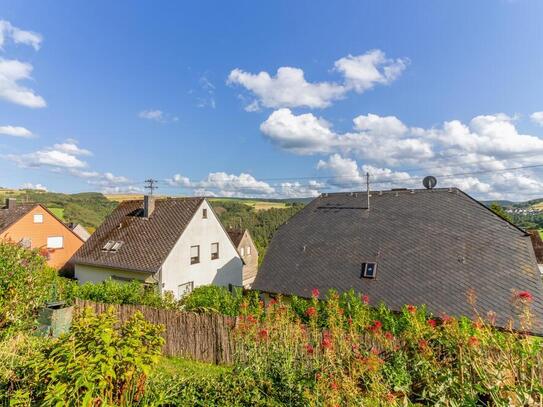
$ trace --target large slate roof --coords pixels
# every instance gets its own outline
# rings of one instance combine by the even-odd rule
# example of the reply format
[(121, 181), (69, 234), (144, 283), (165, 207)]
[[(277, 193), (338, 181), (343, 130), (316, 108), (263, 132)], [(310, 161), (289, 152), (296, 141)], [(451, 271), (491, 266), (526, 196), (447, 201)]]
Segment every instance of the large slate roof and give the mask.
[[(76, 253), (73, 258), (73, 263), (153, 273), (158, 271), (205, 198), (196, 197), (192, 198), (178, 198), (156, 199), (155, 208), (148, 219), (143, 217), (143, 200), (124, 201), (114, 210)], [(119, 241), (124, 242), (117, 252), (102, 251), (102, 247), (109, 241)]]
[[(367, 193), (342, 193), (326, 194), (314, 200), (278, 230), (271, 243), (252, 288), (267, 292), (310, 297), (312, 288), (318, 288), (322, 295), (332, 288), (342, 292), (352, 289), (368, 295), (373, 305), (383, 302), (394, 310), (399, 310), (405, 304), (426, 304), (429, 311), (438, 316), (442, 314), (473, 316), (473, 310), (467, 299), (467, 294), (472, 288), (475, 292), (478, 312), (485, 314), (490, 311), (497, 313), (497, 323), (502, 325), (517, 312), (512, 300), (514, 291), (527, 290), (533, 295), (533, 311), (539, 320), (543, 319), (543, 287), (529, 235), (496, 215), (484, 206), (456, 188), (447, 189), (371, 192), (370, 211), (367, 211)], [(376, 279), (361, 278), (361, 267), (364, 262), (377, 262)], [(540, 326), (532, 332), (543, 332)]]

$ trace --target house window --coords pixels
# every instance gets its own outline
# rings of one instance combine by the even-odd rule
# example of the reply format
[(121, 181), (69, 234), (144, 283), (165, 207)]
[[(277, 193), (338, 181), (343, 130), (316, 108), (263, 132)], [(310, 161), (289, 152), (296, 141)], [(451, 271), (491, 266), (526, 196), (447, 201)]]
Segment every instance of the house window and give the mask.
[(219, 258), (219, 243), (212, 243), (211, 246), (211, 260), (214, 260)]
[(243, 257), (245, 255), (245, 251), (244, 247), (241, 247), (240, 251), (240, 255)]
[(367, 278), (376, 278), (377, 264), (372, 262), (367, 262), (369, 263), (363, 263), (362, 266), (362, 277)]
[(43, 214), (34, 214), (33, 217), (33, 222), (35, 223), (39, 223), (39, 224), (43, 223)]
[(188, 294), (192, 292), (194, 287), (194, 282), (191, 281), (180, 285), (178, 287), (178, 298), (181, 298)]
[(205, 207), (202, 212), (202, 215), (203, 219), (207, 219), (208, 215), (207, 214), (207, 210)]
[(47, 248), (50, 249), (59, 249), (63, 248), (63, 237), (61, 236), (53, 236), (47, 238)]
[(251, 255), (251, 248), (252, 247), (248, 246), (247, 245), (246, 252), (248, 256)]
[(190, 249), (190, 260), (191, 264), (196, 264), (200, 262), (200, 249), (199, 245), (195, 245), (197, 246), (191, 246)]

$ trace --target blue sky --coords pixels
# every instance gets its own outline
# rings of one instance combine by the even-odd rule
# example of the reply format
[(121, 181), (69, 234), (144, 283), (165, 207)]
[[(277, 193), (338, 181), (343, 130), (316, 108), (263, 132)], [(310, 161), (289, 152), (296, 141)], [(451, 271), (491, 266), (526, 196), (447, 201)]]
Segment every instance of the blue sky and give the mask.
[(19, 0), (0, 3), (0, 187), (44, 187), (52, 191), (71, 192), (95, 190), (109, 192), (141, 191), (145, 178), (159, 179), (159, 193), (273, 197), (310, 196), (327, 191), (364, 189), (364, 173), (369, 172), (375, 189), (419, 186), (423, 175), (436, 174), (440, 186), (458, 186), (477, 197), (527, 199), (543, 196), (543, 181), (539, 168), (515, 168), (543, 164), (543, 25), (543, 3), (537, 0), (451, 1), (276, 1), (272, 2), (76, 1), (49, 2)]

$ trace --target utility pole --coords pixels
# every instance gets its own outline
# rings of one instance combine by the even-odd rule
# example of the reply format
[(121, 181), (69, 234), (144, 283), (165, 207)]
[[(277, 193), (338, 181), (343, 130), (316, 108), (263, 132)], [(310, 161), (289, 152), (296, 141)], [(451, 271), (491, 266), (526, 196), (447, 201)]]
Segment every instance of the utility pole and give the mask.
[(158, 186), (156, 186), (156, 183), (159, 182), (155, 179), (149, 178), (151, 179), (144, 180), (145, 184), (144, 188), (148, 190), (149, 191), (149, 195), (153, 195), (154, 190), (158, 188)]
[(366, 174), (367, 198), (367, 209), (369, 212), (370, 206), (370, 175), (368, 171)]

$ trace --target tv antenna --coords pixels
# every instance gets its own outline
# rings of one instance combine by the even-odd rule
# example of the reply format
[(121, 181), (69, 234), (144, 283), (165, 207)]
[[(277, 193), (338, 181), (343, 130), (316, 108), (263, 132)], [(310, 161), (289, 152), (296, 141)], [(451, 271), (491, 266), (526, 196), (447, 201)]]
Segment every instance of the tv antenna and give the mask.
[(433, 189), (437, 184), (437, 179), (433, 176), (426, 176), (423, 180), (423, 186), (427, 189)]
[(159, 182), (155, 179), (149, 178), (151, 179), (144, 180), (145, 184), (144, 188), (149, 191), (149, 195), (153, 195), (154, 189), (155, 191), (158, 187), (156, 184)]

